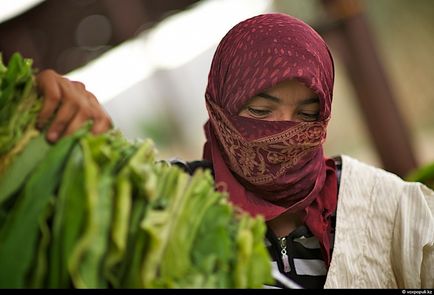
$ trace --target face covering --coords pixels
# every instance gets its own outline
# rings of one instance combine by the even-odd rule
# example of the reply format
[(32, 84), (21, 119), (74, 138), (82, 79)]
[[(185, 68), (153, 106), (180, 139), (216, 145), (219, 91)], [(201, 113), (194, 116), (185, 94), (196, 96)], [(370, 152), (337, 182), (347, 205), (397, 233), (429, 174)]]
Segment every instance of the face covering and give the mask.
[[(326, 128), (330, 117), (334, 76), (333, 60), (325, 42), (310, 26), (295, 18), (281, 13), (271, 13), (253, 17), (238, 24), (229, 31), (219, 44), (212, 62), (205, 95), (209, 118), (204, 127), (207, 141), (204, 147), (204, 158), (212, 161), (217, 185), (228, 192), (231, 202), (254, 216), (261, 215), (268, 221), (286, 212), (299, 214), (312, 233), (319, 239), (327, 267), (330, 261), (330, 215), (336, 210), (337, 196), (337, 182), (333, 160), (324, 158), (322, 145), (326, 137)], [(312, 122), (278, 121), (267, 121), (243, 117), (237, 115), (249, 99), (281, 82), (295, 79), (312, 90), (318, 96), (320, 104), (319, 120)]]

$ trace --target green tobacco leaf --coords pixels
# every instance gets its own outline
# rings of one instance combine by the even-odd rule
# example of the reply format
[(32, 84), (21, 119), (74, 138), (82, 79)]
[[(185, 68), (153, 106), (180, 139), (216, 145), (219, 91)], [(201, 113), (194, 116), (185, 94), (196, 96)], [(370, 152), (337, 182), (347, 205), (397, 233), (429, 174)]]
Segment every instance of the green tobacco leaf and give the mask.
[[(29, 59), (25, 59), (18, 53), (14, 53), (11, 57), (8, 64), (7, 69), (2, 78), (3, 81), (1, 85), (2, 92), (0, 98), (0, 106), (2, 107), (11, 102), (15, 96), (15, 92), (24, 84), (30, 79), (32, 79), (32, 67), (31, 69), (32, 61)], [(17, 99), (21, 99), (18, 96)]]
[[(4, 77), (5, 74), (7, 70), (7, 67), (4, 65), (2, 53), (0, 51), (0, 82), (1, 82)], [(0, 90), (2, 84), (0, 83)]]
[(0, 177), (0, 205), (4, 202), (16, 192), (19, 190), (28, 176), (41, 161), (52, 147), (46, 141), (43, 134), (41, 134), (31, 140), (26, 147), (13, 161), (6, 172)]
[(31, 275), (30, 280), (26, 287), (33, 288), (45, 288), (45, 282), (48, 270), (48, 250), (51, 240), (51, 235), (50, 231), (49, 220), (53, 215), (54, 207), (52, 203), (50, 202), (41, 217), (39, 221), (40, 233), (38, 249), (36, 253), (35, 261), (36, 262), (32, 264), (35, 266), (31, 271)]
[(11, 96), (10, 101), (0, 104), (0, 155), (4, 157), (20, 140), (23, 136), (34, 124), (38, 113), (42, 105), (41, 100), (38, 99), (38, 95), (36, 90), (36, 86), (33, 78), (30, 76), (28, 80), (19, 85), (9, 85), (8, 89), (1, 93), (2, 97), (7, 96)]
[(233, 218), (233, 208), (219, 195), (220, 200), (207, 209), (197, 234), (192, 248), (195, 250), (191, 253), (193, 262), (198, 273), (202, 274), (208, 282), (201, 283), (210, 288), (229, 288), (233, 286), (232, 281), (231, 272), (236, 259), (235, 246), (235, 241), (236, 227)]
[(251, 231), (253, 236), (253, 240), (252, 257), (250, 261), (249, 276), (249, 288), (262, 288), (264, 284), (274, 284), (274, 280), (271, 274), (272, 273), (271, 264), (271, 258), (269, 253), (264, 243), (264, 237), (266, 232), (266, 228), (264, 220), (258, 217), (252, 220)]
[[(175, 196), (181, 195), (174, 198), (169, 209), (172, 217), (170, 221), (169, 234), (170, 237), (162, 258), (160, 270), (161, 280), (165, 281), (169, 279), (179, 283), (183, 283), (183, 279), (187, 276), (189, 271), (192, 267), (192, 259), (191, 255), (193, 243), (201, 223), (208, 208), (217, 202), (219, 194), (212, 194), (213, 188), (210, 174), (199, 170), (194, 175), (190, 180), (188, 187), (180, 186)], [(176, 166), (171, 169), (178, 169)]]
[(24, 285), (24, 278), (27, 271), (29, 270), (31, 261), (36, 249), (36, 241), (38, 229), (38, 221), (40, 217), (54, 193), (57, 187), (64, 163), (73, 145), (77, 140), (73, 137), (68, 137), (61, 140), (58, 144), (48, 151), (46, 156), (25, 185), (22, 194), (17, 201), (8, 216), (0, 231), (0, 287), (22, 288)]
[(109, 251), (105, 260), (104, 273), (112, 286), (119, 287), (120, 282), (118, 275), (119, 267), (117, 267), (122, 261), (125, 255), (126, 246), (127, 246), (129, 222), (132, 208), (132, 193), (133, 195), (132, 186), (130, 180), (130, 168), (127, 164), (117, 176), (115, 182), (115, 192), (113, 208), (113, 219), (111, 227)]
[(236, 237), (237, 251), (237, 260), (233, 274), (234, 276), (234, 288), (248, 288), (249, 281), (248, 272), (249, 263), (252, 255), (253, 242), (253, 238), (252, 233), (248, 230), (250, 219), (246, 216), (242, 216), (239, 225), (238, 232)]
[(157, 178), (154, 169), (155, 153), (153, 145), (151, 141), (148, 140), (141, 143), (137, 151), (132, 157), (125, 168), (128, 172), (129, 176), (129, 182), (131, 186), (131, 194), (132, 210), (128, 219), (122, 222), (128, 222), (127, 241), (125, 250), (125, 254), (121, 262), (117, 268), (117, 279), (115, 283), (122, 288), (138, 288), (143, 286), (140, 272), (144, 255), (147, 250), (149, 237), (140, 226), (141, 221), (145, 218), (149, 201), (155, 199), (157, 187)]
[(100, 168), (97, 164), (98, 160), (104, 162), (105, 142), (104, 136), (92, 137), (94, 136), (86, 136), (81, 142), (84, 157), (85, 195), (85, 212), (83, 212), (87, 217), (84, 232), (77, 242), (70, 260), (71, 262), (71, 275), (75, 287), (82, 288), (102, 288), (107, 287), (107, 283), (103, 278), (102, 270), (103, 262), (102, 260), (107, 250), (112, 208), (113, 197), (111, 172), (108, 163)]
[(147, 249), (147, 236), (140, 228), (140, 223), (144, 216), (146, 210), (147, 204), (146, 200), (143, 198), (136, 198), (133, 202), (131, 215), (129, 225), (130, 223), (128, 234), (126, 250), (126, 254), (120, 266), (118, 278), (120, 288), (140, 288), (142, 285), (140, 275), (141, 262), (143, 258), (144, 253)]
[[(143, 279), (143, 287), (152, 287), (154, 281), (157, 277), (159, 272), (159, 268), (166, 246), (170, 239), (171, 228), (174, 224), (177, 216), (172, 214), (176, 205), (180, 205), (183, 193), (188, 180), (185, 174), (181, 174), (181, 171), (177, 167), (161, 166), (159, 170), (158, 183), (156, 197), (152, 201), (149, 208), (146, 213), (146, 217), (141, 223), (141, 228), (146, 232), (149, 237), (149, 247), (143, 262), (143, 266), (141, 271), (141, 275)], [(184, 259), (184, 257), (179, 256), (178, 259)]]
[(237, 248), (237, 260), (233, 274), (234, 278), (234, 284), (235, 288), (261, 288), (264, 283), (272, 283), (270, 257), (263, 241), (265, 233), (265, 225), (263, 219), (259, 217), (253, 218), (243, 213), (239, 222), (238, 233), (236, 238)]
[(68, 261), (72, 253), (73, 248), (82, 230), (82, 227), (86, 218), (84, 206), (85, 202), (84, 171), (83, 155), (80, 146), (76, 145), (73, 149), (66, 165), (61, 182), (56, 205), (56, 213), (53, 220), (52, 229), (52, 241), (50, 245), (50, 268), (48, 280), (48, 288), (65, 288), (69, 287), (69, 280)]

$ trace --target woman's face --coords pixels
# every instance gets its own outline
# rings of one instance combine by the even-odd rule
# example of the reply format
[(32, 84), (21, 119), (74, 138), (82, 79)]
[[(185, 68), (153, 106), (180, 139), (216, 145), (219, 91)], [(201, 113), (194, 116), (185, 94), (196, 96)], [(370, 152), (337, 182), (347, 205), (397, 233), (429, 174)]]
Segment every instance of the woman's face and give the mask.
[(238, 115), (251, 118), (270, 121), (288, 121), (307, 122), (318, 121), (320, 110), (320, 105), (318, 97), (313, 91), (297, 80), (290, 80), (282, 82), (271, 88), (251, 98), (247, 102), (242, 108)]

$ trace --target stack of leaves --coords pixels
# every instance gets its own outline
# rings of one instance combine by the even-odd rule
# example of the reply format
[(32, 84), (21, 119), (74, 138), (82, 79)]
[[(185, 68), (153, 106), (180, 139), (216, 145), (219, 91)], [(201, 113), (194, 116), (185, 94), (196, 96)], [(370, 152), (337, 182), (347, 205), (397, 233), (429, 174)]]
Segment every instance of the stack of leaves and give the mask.
[(236, 288), (258, 288), (272, 280), (268, 253), (263, 242), (265, 231), (264, 221), (240, 212), (228, 202), (226, 194), (214, 190), (214, 182), (209, 171), (199, 169), (192, 177), (177, 167), (155, 159), (156, 150), (150, 140), (128, 142), (116, 129), (97, 136), (91, 135), (89, 125), (51, 146), (45, 141), (44, 136), (33, 127), (40, 104), (37, 95), (30, 61), (15, 53), (6, 67), (0, 62), (0, 279), (0, 288)]

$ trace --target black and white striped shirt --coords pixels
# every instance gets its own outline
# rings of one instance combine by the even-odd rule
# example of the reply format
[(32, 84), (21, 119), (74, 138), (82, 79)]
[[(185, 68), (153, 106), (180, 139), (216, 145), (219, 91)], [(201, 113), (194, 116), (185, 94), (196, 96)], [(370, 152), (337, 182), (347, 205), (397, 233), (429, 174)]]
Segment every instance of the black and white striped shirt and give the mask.
[[(272, 267), (279, 270), (280, 272), (303, 288), (323, 288), (326, 279), (327, 271), (320, 247), (319, 241), (310, 231), (305, 225), (301, 225), (287, 236), (278, 239), (269, 228), (267, 231), (265, 243), (272, 259)], [(333, 246), (335, 215), (333, 215), (331, 220), (332, 224), (332, 230), (331, 243)], [(285, 287), (277, 281), (274, 287), (281, 288)]]

